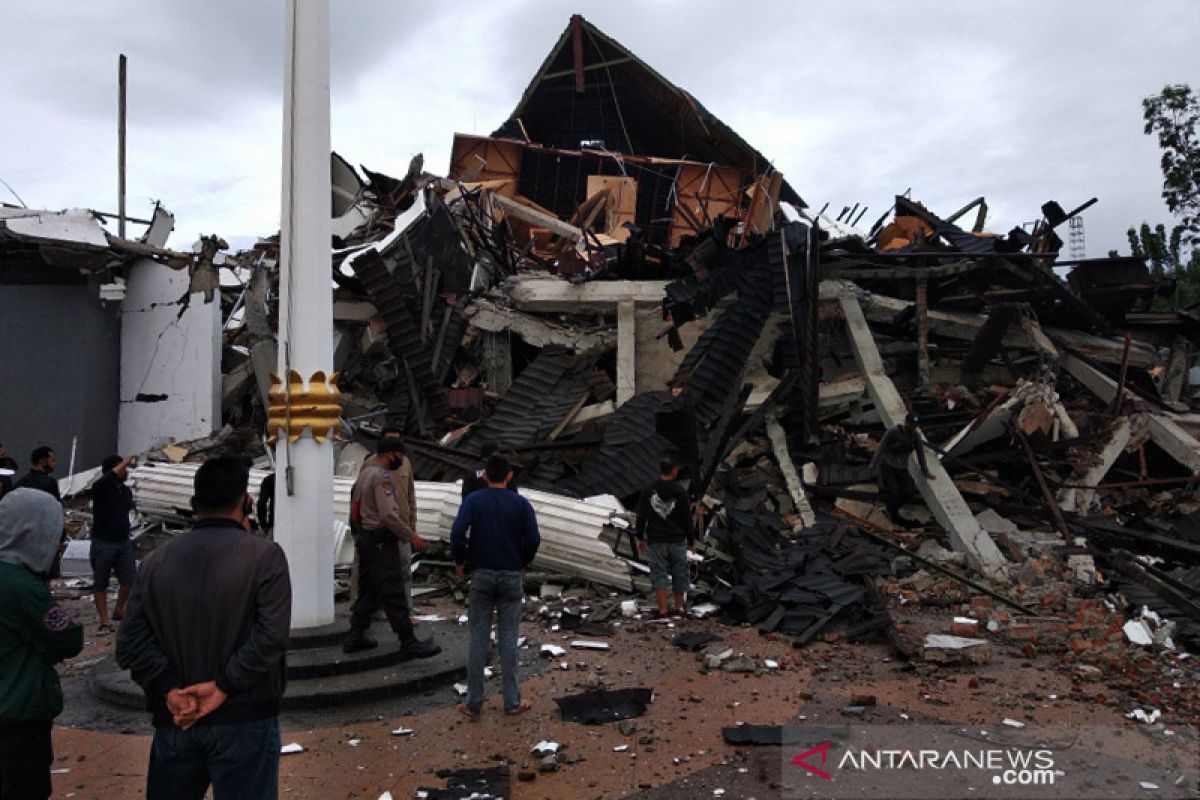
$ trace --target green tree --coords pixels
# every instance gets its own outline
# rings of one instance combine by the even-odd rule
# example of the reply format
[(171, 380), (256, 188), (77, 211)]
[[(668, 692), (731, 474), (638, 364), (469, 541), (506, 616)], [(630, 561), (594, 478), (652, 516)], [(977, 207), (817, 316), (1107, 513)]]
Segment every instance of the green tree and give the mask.
[(1164, 224), (1159, 223), (1152, 230), (1150, 224), (1143, 222), (1140, 229), (1130, 228), (1127, 232), (1127, 238), (1130, 244), (1132, 256), (1150, 261), (1152, 274), (1159, 278), (1166, 276), (1178, 277), (1182, 268), (1187, 268), (1181, 252), (1183, 231), (1183, 225), (1175, 225), (1168, 237)]
[(1169, 210), (1180, 218), (1183, 229), (1182, 236), (1192, 245), (1200, 244), (1200, 100), (1186, 84), (1167, 85), (1160, 94), (1145, 98), (1143, 102), (1144, 133), (1156, 135), (1162, 154), (1160, 163), (1163, 176), (1162, 196)]
[[(1168, 232), (1164, 223), (1152, 226), (1144, 221), (1139, 228), (1132, 227), (1126, 232), (1132, 255), (1149, 261), (1154, 277), (1170, 277), (1176, 280), (1176, 289), (1172, 298), (1156, 300), (1153, 307), (1159, 310), (1184, 307), (1200, 300), (1200, 100), (1187, 84), (1167, 85), (1161, 93), (1143, 99), (1144, 133), (1155, 135), (1162, 150), (1163, 198), (1168, 208), (1181, 221)], [(1110, 257), (1116, 257), (1116, 251), (1110, 251)]]
[[(1183, 242), (1184, 230), (1182, 225), (1173, 226), (1169, 234), (1162, 223), (1153, 227), (1143, 222), (1140, 228), (1128, 228), (1127, 235), (1132, 256), (1149, 261), (1153, 275), (1158, 278), (1173, 278), (1176, 282), (1175, 292), (1171, 297), (1155, 299), (1152, 308), (1159, 311), (1182, 308), (1200, 300), (1200, 248), (1192, 248), (1188, 253)], [(1112, 249), (1108, 255), (1115, 258), (1119, 253)]]

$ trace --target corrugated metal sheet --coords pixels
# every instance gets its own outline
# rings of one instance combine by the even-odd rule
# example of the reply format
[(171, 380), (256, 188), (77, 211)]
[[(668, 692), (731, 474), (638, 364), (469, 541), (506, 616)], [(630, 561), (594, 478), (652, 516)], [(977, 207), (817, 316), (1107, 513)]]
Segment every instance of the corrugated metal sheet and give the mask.
[(400, 282), (393, 278), (379, 253), (374, 250), (365, 250), (350, 262), (355, 273), (364, 283), (371, 299), (387, 324), (389, 346), (394, 356), (403, 358), (408, 365), (417, 384), (435, 419), (445, 419), (450, 412), (445, 390), (434, 373), (430, 350), (422, 343), (419, 322), (411, 313)]
[[(614, 512), (608, 507), (545, 492), (522, 489), (521, 493), (534, 506), (542, 536), (542, 545), (532, 566), (592, 581), (623, 590), (632, 589), (628, 566), (600, 539)], [(185, 524), (193, 518), (189, 503), (197, 464), (148, 463), (133, 470), (130, 481), (136, 506), (147, 517)], [(417, 529), (421, 536), (432, 541), (447, 541), (461, 500), (460, 483), (439, 483), (419, 481), (415, 483), (417, 500)], [(346, 564), (352, 560), (353, 546), (347, 532), (350, 491), (354, 481), (349, 478), (333, 477), (335, 523), (329, 539), (337, 563)], [(267, 472), (252, 469), (249, 489), (255, 495)]]
[(644, 393), (636, 396), (619, 408), (607, 425), (602, 443), (595, 457), (586, 463), (578, 474), (560, 485), (564, 491), (580, 497), (604, 493), (625, 497), (638, 492), (658, 476), (658, 461), (672, 449), (670, 443), (655, 431), (655, 414), (660, 408), (665, 395), (655, 393)]
[(492, 413), (471, 436), (471, 442), (490, 440), (498, 442), (506, 450), (540, 442), (553, 431), (571, 409), (590, 388), (578, 368), (579, 360), (572, 354), (559, 348), (546, 348), (518, 376)]

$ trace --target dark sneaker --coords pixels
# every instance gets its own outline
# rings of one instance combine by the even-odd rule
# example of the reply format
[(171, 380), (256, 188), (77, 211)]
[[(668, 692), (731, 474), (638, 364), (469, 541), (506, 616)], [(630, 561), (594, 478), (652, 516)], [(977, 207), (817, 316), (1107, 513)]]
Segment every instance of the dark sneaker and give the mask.
[(345, 654), (351, 654), (377, 648), (378, 642), (364, 636), (350, 637), (344, 642), (342, 649)]
[(402, 656), (406, 658), (416, 658), (420, 659), (433, 657), (439, 654), (442, 650), (440, 646), (430, 641), (424, 641), (414, 639), (401, 643), (400, 651)]

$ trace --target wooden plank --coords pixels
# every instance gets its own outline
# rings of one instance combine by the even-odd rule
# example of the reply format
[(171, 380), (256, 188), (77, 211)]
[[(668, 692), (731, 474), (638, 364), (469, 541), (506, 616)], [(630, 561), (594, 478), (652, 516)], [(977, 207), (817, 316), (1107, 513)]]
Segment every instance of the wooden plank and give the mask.
[(574, 420), (583, 409), (590, 397), (590, 391), (584, 391), (577, 402), (576, 402), (551, 433), (546, 438), (547, 441), (554, 441)]
[(556, 235), (577, 242), (583, 237), (583, 232), (578, 228), (562, 221), (554, 216), (535, 209), (525, 204), (498, 194), (492, 194), (492, 201), (507, 214), (517, 218), (531, 225), (548, 229)]

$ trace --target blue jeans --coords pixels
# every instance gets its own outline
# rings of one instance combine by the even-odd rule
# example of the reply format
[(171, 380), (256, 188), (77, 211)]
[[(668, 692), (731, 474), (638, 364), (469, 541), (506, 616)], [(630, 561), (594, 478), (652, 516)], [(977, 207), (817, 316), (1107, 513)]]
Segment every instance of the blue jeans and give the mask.
[(281, 745), (278, 716), (264, 719), (230, 724), (199, 724), (186, 731), (174, 725), (156, 725), (151, 751), (147, 782), (147, 800), (202, 800), (211, 782), (215, 800), (274, 800), (278, 795), (278, 771)]
[(523, 589), (522, 576), (519, 571), (477, 569), (472, 572), (468, 600), (469, 647), (467, 666), (468, 690), (466, 705), (471, 711), (479, 712), (484, 700), (484, 670), (490, 650), (493, 609), (498, 619), (498, 643), (504, 705), (505, 710), (513, 710), (521, 704), (518, 676), (518, 643)]

